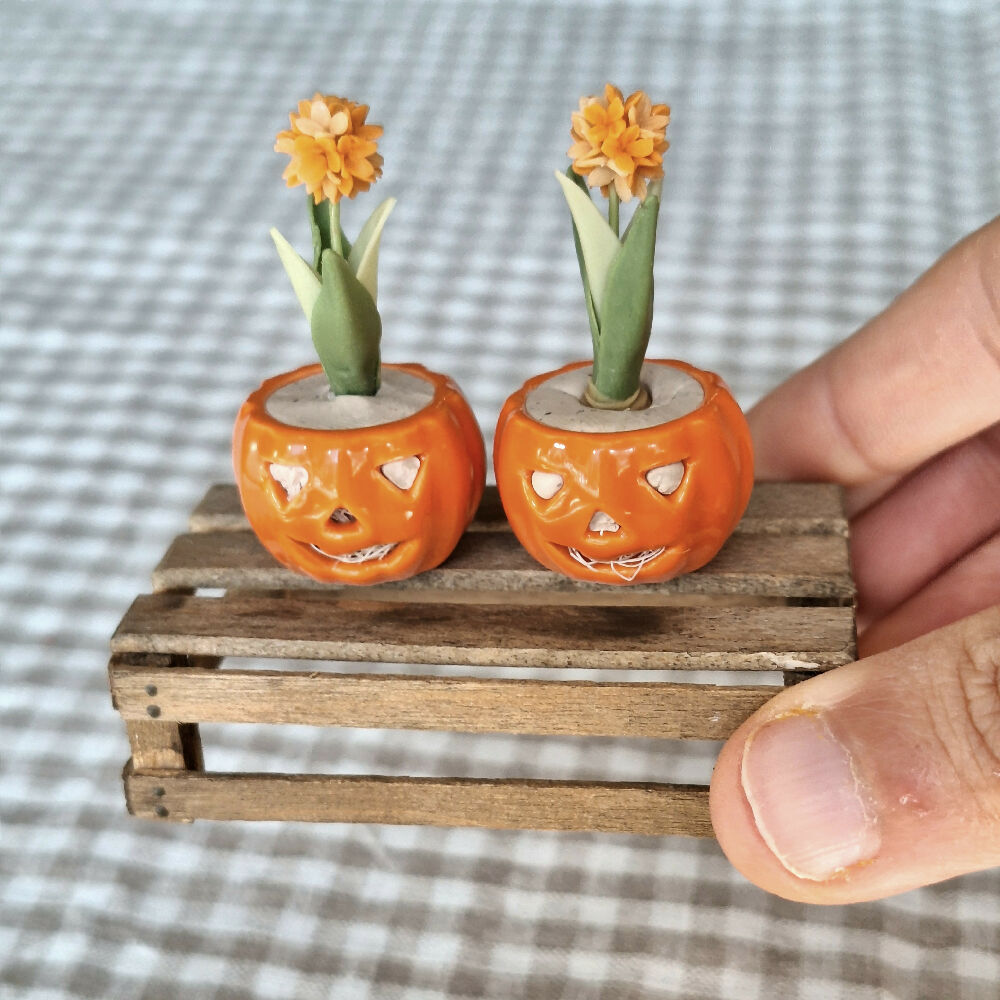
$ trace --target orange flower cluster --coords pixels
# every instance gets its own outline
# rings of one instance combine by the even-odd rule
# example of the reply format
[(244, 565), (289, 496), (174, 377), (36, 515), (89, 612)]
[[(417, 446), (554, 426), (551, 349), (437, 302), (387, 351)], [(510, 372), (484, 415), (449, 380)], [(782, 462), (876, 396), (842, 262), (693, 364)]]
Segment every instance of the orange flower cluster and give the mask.
[(335, 96), (326, 96), (317, 92), (312, 99), (299, 102), (297, 111), (290, 114), (291, 128), (278, 134), (274, 150), (292, 157), (283, 174), (289, 188), (303, 183), (317, 205), (325, 198), (336, 203), (344, 196), (352, 198), (360, 191), (366, 191), (381, 174), (383, 158), (376, 150), (376, 141), (383, 133), (382, 126), (364, 124), (369, 108)]
[(586, 179), (589, 186), (600, 187), (606, 197), (613, 185), (621, 201), (629, 201), (635, 194), (644, 200), (647, 190), (647, 181), (663, 177), (662, 156), (669, 144), (664, 137), (671, 111), (666, 104), (652, 105), (646, 93), (638, 90), (625, 99), (620, 90), (608, 83), (603, 99), (594, 96), (581, 98), (578, 112), (573, 113), (571, 134), (575, 142), (568, 151), (575, 172)]

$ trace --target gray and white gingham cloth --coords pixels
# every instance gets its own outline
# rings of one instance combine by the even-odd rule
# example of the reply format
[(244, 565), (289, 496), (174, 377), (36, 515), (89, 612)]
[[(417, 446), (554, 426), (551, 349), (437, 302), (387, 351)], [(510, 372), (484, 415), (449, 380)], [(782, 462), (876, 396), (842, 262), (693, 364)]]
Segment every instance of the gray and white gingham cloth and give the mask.
[[(776, 900), (742, 881), (713, 842), (609, 836), (298, 824), (149, 824), (126, 816), (119, 775), (128, 747), (106, 691), (107, 636), (208, 483), (230, 479), (229, 434), (240, 400), (266, 376), (310, 360), (309, 334), (266, 233), (273, 224), (301, 247), (309, 245), (301, 190), (286, 192), (271, 138), (297, 100), (319, 89), (366, 101), (384, 128), (385, 176), (368, 200), (344, 206), (349, 231), (379, 195), (400, 198), (384, 237), (380, 286), (386, 360), (419, 360), (459, 379), (488, 435), (503, 397), (527, 377), (587, 353), (589, 338), (565, 207), (551, 172), (564, 167), (570, 110), (609, 79), (672, 103), (652, 356), (677, 356), (721, 372), (747, 404), (879, 310), (945, 248), (1000, 207), (1000, 8), (994, 3), (858, 2), (456, 3), (193, 0), (9, 0), (0, 6), (0, 150), (2, 657), (0, 996), (44, 1000), (75, 998), (541, 998), (994, 999), (1000, 979), (1000, 871), (977, 874), (878, 903), (821, 909)], [(706, 781), (716, 746), (234, 726), (203, 728), (210, 768)]]

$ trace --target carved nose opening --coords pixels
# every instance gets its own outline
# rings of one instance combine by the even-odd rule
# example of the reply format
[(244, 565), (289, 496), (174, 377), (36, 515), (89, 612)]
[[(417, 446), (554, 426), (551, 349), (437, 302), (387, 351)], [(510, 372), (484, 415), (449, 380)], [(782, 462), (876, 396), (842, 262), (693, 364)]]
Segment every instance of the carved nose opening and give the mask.
[(588, 526), (589, 531), (601, 534), (608, 532), (616, 532), (620, 530), (620, 525), (606, 513), (598, 509), (593, 515)]
[(342, 525), (353, 523), (357, 520), (345, 507), (338, 507), (331, 513), (329, 520), (334, 523)]

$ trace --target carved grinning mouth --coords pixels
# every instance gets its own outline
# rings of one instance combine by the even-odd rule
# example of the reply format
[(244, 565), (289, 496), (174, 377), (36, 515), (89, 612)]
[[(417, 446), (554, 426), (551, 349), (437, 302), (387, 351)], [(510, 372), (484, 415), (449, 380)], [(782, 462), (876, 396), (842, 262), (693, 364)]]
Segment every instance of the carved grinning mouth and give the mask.
[(644, 566), (666, 551), (665, 545), (655, 548), (642, 550), (638, 552), (623, 555), (611, 560), (594, 559), (582, 553), (574, 547), (567, 547), (567, 551), (574, 560), (589, 569), (608, 566), (614, 574), (626, 582), (632, 582)]
[(360, 564), (384, 558), (395, 548), (397, 543), (385, 543), (370, 546), (347, 553), (328, 553), (315, 544), (309, 544), (312, 550), (328, 559), (351, 564)]
[[(385, 558), (395, 548), (397, 543), (385, 543), (372, 545), (346, 553), (330, 553), (313, 543), (309, 543), (309, 548), (323, 557), (333, 561), (350, 564), (361, 564)], [(335, 524), (344, 525), (356, 523), (356, 518), (350, 511), (343, 507), (337, 507), (332, 513), (329, 520)]]

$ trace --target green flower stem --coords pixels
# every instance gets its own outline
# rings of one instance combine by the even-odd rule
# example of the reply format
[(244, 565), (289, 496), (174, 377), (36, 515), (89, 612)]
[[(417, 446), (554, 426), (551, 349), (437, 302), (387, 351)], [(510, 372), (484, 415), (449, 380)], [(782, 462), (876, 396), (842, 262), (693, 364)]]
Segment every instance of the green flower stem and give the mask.
[(311, 195), (306, 195), (313, 243), (313, 257), (312, 268), (318, 275), (321, 271), (323, 250), (332, 250), (339, 256), (347, 258), (351, 250), (340, 223), (340, 209), (339, 202), (333, 202), (323, 198), (317, 205)]
[(616, 188), (611, 184), (609, 192), (608, 217), (609, 224), (615, 236), (618, 237), (620, 233), (620, 203)]
[(337, 200), (330, 203), (330, 231), (329, 235), (330, 241), (330, 247), (339, 257), (346, 257), (342, 239), (342, 233), (340, 217), (340, 202)]

